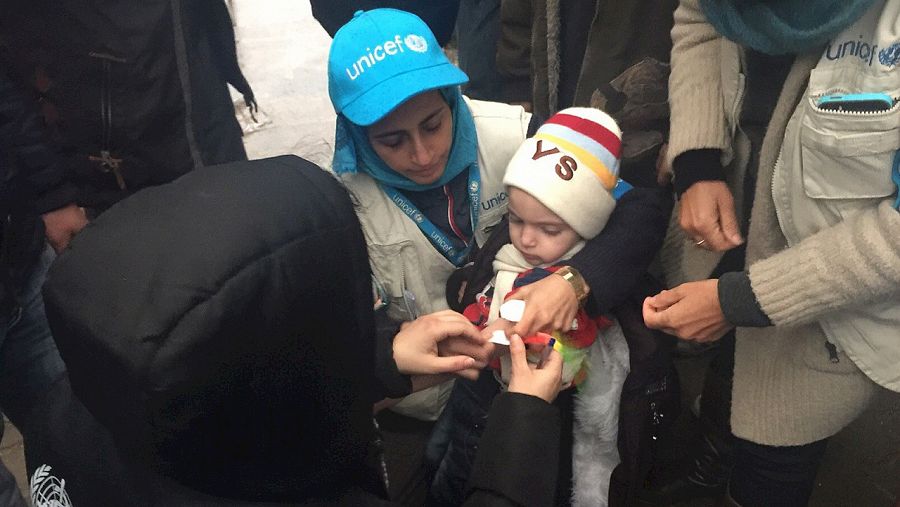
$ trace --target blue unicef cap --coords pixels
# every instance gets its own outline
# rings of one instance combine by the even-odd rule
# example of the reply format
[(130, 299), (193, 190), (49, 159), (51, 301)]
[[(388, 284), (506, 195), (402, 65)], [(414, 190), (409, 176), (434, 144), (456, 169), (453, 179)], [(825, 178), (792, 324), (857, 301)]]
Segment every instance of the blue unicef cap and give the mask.
[(411, 97), (425, 91), (468, 82), (467, 75), (449, 61), (429, 28), (418, 16), (401, 10), (383, 8), (366, 11), (357, 11), (352, 19), (336, 32), (330, 49), (328, 63), (328, 85), (330, 98), (337, 113), (342, 113), (354, 124), (365, 126), (375, 123)]

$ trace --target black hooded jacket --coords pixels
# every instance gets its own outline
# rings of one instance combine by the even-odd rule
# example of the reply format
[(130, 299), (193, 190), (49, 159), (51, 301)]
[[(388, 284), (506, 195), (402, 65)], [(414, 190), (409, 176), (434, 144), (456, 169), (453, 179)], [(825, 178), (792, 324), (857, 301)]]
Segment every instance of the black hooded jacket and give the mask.
[[(145, 190), (115, 205), (82, 231), (52, 267), (44, 292), (47, 314), (61, 353), (68, 366), (74, 392), (110, 432), (119, 450), (110, 479), (116, 487), (80, 484), (77, 465), (59, 468), (77, 506), (79, 495), (110, 506), (125, 500), (103, 498), (103, 493), (123, 495), (128, 505), (247, 505), (251, 502), (284, 502), (300, 505), (386, 505), (373, 442), (372, 405), (385, 391), (376, 379), (398, 374), (395, 365), (376, 367), (376, 347), (390, 349), (390, 343), (376, 344), (370, 274), (365, 242), (348, 194), (328, 173), (297, 157), (287, 156), (196, 170), (172, 183)], [(472, 502), (478, 505), (532, 505), (552, 497), (554, 479), (545, 470), (556, 470), (559, 418), (550, 405), (529, 395), (504, 396), (492, 433), (496, 436), (479, 458), (482, 480), (473, 482)], [(521, 473), (508, 467), (517, 460), (538, 462)]]

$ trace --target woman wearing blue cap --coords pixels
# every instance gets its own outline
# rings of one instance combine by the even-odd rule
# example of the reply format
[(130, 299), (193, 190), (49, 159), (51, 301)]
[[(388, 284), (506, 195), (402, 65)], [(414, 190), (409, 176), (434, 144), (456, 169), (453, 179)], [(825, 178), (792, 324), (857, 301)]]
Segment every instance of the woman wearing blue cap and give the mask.
[[(386, 310), (380, 313), (382, 339), (391, 339), (405, 321), (448, 308), (445, 286), (453, 271), (467, 264), (506, 212), (507, 195), (501, 181), (507, 164), (523, 140), (541, 124), (519, 106), (471, 100), (462, 96), (458, 86), (468, 80), (465, 74), (449, 62), (428, 27), (417, 16), (391, 8), (359, 12), (335, 34), (329, 56), (329, 93), (338, 116), (333, 170), (357, 201), (357, 213), (367, 239), (373, 274), (382, 291)], [(524, 337), (544, 329), (559, 329), (572, 322), (581, 300), (593, 314), (608, 310), (628, 299), (659, 247), (665, 232), (670, 203), (663, 190), (636, 188), (620, 199), (605, 229), (553, 276), (524, 288), (517, 296), (527, 302), (525, 314), (513, 330)], [(394, 410), (424, 420), (436, 420), (451, 389), (445, 384), (404, 399)], [(491, 345), (487, 343), (479, 350), (458, 351), (476, 357), (478, 367), (485, 367)]]

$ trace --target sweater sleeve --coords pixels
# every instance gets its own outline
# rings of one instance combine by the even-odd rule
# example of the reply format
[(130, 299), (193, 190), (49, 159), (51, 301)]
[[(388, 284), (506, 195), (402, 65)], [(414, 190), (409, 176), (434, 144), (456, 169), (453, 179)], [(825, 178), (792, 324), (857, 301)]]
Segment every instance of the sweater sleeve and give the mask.
[(707, 21), (700, 9), (699, 0), (682, 0), (675, 12), (672, 33), (673, 47), (671, 55), (671, 71), (669, 80), (670, 130), (666, 156), (668, 164), (685, 151), (704, 148), (724, 150), (730, 145), (725, 114), (722, 86), (722, 70), (720, 62), (723, 39)]
[(498, 395), (493, 404), (485, 431), (482, 437), (469, 484), (466, 506), (500, 505), (552, 505), (556, 491), (560, 436), (560, 420), (558, 408), (536, 397), (523, 394), (506, 392)]
[(717, 288), (721, 309), (727, 321), (735, 326), (750, 327), (766, 327), (772, 325), (771, 321), (761, 308), (751, 286), (747, 272), (726, 272), (718, 279)]
[(793, 325), (811, 321), (822, 315), (868, 302), (900, 297), (900, 213), (887, 202), (883, 202), (878, 207), (867, 210), (825, 229), (778, 253), (752, 264), (749, 269), (750, 282), (761, 308), (776, 326)]
[(697, 149), (683, 152), (673, 160), (673, 171), (676, 176), (673, 182), (676, 194), (680, 196), (693, 184), (700, 181), (725, 181), (725, 173), (721, 161), (721, 149)]
[(583, 249), (566, 263), (580, 271), (591, 290), (586, 308), (591, 315), (597, 315), (617, 306), (626, 300), (641, 281), (664, 239), (673, 202), (670, 190), (659, 188), (635, 187), (620, 198), (605, 227), (596, 237), (588, 241)]

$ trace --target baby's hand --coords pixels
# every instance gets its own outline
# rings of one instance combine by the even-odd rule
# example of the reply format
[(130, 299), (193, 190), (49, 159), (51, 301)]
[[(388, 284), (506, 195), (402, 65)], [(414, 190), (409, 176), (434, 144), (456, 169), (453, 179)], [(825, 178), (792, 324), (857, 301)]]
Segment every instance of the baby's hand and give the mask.
[(551, 350), (545, 361), (537, 365), (527, 363), (525, 345), (518, 335), (510, 335), (511, 376), (508, 391), (536, 396), (550, 403), (554, 401), (561, 389), (562, 357), (557, 351)]

